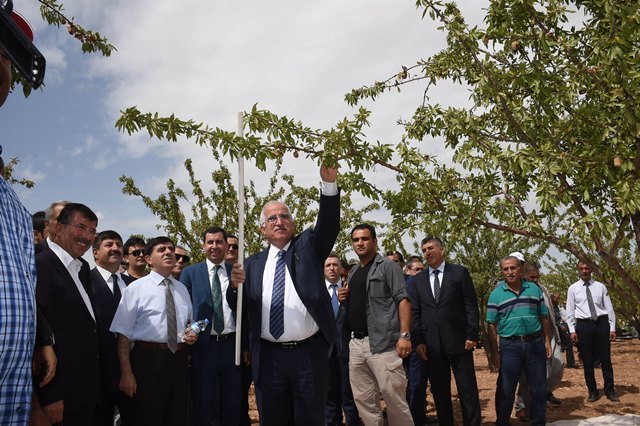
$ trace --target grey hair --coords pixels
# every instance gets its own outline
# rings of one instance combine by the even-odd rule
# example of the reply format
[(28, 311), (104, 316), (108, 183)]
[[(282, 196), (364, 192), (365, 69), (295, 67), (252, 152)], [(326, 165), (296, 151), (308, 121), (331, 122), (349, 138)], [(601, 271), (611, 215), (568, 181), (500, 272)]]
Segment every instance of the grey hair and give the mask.
[(522, 266), (521, 263), (521, 262), (518, 258), (514, 256), (509, 255), (504, 257), (500, 260), (500, 268), (502, 268), (503, 262), (505, 262), (507, 260), (514, 260), (517, 262), (518, 266)]
[(45, 219), (46, 221), (50, 221), (53, 214), (54, 209), (58, 206), (65, 206), (70, 203), (70, 201), (64, 200), (60, 200), (52, 203), (45, 209)]
[(267, 219), (265, 212), (268, 207), (275, 204), (280, 204), (284, 206), (287, 210), (288, 211), (292, 221), (293, 223), (294, 219), (290, 209), (289, 208), (284, 202), (276, 200), (269, 200), (263, 207), (261, 211), (260, 220), (260, 221), (259, 225), (262, 226), (266, 225)]

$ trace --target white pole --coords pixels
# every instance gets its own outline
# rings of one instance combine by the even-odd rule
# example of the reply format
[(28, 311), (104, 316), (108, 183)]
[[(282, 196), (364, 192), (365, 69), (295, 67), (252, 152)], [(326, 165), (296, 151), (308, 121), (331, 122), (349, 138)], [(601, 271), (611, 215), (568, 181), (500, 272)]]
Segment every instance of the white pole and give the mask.
[[(241, 154), (238, 158), (238, 206), (239, 210), (238, 217), (238, 260), (242, 265), (244, 261), (244, 241), (245, 243), (244, 232), (245, 209), (244, 202), (244, 160)], [(243, 283), (239, 283), (237, 291), (236, 324), (236, 336), (235, 365), (238, 366), (241, 364), (241, 356), (242, 352), (241, 345), (242, 317), (243, 291)], [(243, 137), (243, 112), (238, 112), (237, 117), (237, 136)]]

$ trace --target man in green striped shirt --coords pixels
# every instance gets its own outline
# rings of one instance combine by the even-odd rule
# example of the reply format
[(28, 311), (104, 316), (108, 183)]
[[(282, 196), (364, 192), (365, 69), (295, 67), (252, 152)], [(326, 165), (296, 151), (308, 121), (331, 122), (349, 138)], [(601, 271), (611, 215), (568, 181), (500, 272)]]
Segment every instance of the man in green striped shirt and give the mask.
[(516, 387), (523, 370), (529, 384), (531, 396), (530, 417), (530, 425), (544, 425), (546, 421), (546, 359), (552, 355), (550, 342), (551, 330), (548, 318), (549, 313), (545, 304), (542, 290), (536, 285), (521, 278), (521, 266), (519, 260), (512, 256), (506, 256), (500, 263), (505, 282), (494, 289), (488, 300), (486, 320), (488, 325), (489, 341), (493, 359), (495, 359), (499, 369), (495, 403), (497, 416), (496, 425), (508, 425), (514, 401)]

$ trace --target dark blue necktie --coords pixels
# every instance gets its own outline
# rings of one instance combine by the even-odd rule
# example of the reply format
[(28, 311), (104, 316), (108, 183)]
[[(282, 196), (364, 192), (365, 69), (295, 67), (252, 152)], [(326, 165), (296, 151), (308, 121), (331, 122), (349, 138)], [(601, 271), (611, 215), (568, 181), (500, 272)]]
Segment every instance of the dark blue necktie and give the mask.
[(273, 289), (270, 310), (270, 322), (269, 329), (272, 336), (277, 340), (284, 332), (284, 306), (285, 284), (285, 261), (284, 259), (285, 251), (281, 250), (278, 254), (273, 284)]
[(334, 318), (335, 316), (337, 319), (339, 307), (339, 303), (337, 295), (337, 284), (331, 284), (330, 286), (332, 289), (332, 296), (331, 300), (334, 314)]

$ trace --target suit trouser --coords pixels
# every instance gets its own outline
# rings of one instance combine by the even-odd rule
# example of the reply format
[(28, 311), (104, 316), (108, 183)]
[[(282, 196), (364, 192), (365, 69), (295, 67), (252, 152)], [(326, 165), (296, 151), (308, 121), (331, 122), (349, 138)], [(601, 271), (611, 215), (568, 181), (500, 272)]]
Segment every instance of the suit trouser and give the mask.
[(192, 353), (192, 375), (193, 425), (200, 426), (220, 425), (225, 426), (238, 426), (241, 421), (242, 372), (241, 367), (235, 365), (235, 333), (226, 334), (225, 340), (218, 341), (216, 336), (207, 336), (201, 335), (199, 339), (207, 339), (203, 347), (202, 343)]
[(575, 329), (578, 339), (582, 356), (585, 381), (590, 393), (597, 393), (597, 387), (594, 370), (594, 361), (598, 356), (601, 363), (601, 368), (604, 381), (604, 389), (607, 394), (615, 390), (612, 364), (610, 350), (611, 343), (610, 338), (609, 322), (607, 316), (601, 316), (596, 322), (577, 320)]
[(136, 379), (137, 391), (133, 399), (132, 408), (136, 425), (173, 426), (179, 426), (186, 425), (187, 421), (188, 387), (188, 352), (182, 349), (173, 354), (167, 349), (157, 349), (135, 346), (131, 353), (131, 361), (133, 373)]
[(472, 351), (467, 351), (461, 354), (446, 354), (429, 351), (429, 378), (440, 425), (454, 425), (453, 410), (451, 395), (451, 370), (453, 370), (462, 410), (463, 424), (477, 426), (481, 425), (481, 412)]
[(315, 337), (294, 346), (286, 347), (280, 344), (262, 340), (260, 346), (260, 367), (259, 376), (256, 382), (256, 388), (261, 425), (266, 426), (282, 426), (294, 424), (298, 426), (323, 426), (328, 384), (328, 366), (329, 346), (319, 331)]
[(381, 393), (387, 408), (387, 417), (389, 426), (400, 426), (413, 425), (413, 421), (406, 398), (407, 379), (402, 363), (402, 359), (398, 356), (395, 348), (383, 353), (372, 354), (369, 344), (369, 337), (362, 339), (351, 338), (349, 345), (350, 354), (349, 371), (351, 384), (354, 397), (361, 418), (366, 426), (382, 426), (384, 421), (379, 398), (379, 393)]
[(412, 351), (409, 357), (405, 358), (406, 370), (408, 376), (407, 399), (414, 423), (421, 426), (425, 420), (426, 400), (428, 376), (428, 361), (424, 361), (415, 351)]
[(353, 396), (349, 379), (348, 362), (349, 353), (345, 346), (342, 350), (335, 345), (331, 353), (329, 360), (329, 382), (327, 398), (327, 403), (325, 409), (325, 426), (342, 425), (343, 411), (347, 426), (360, 425), (360, 420)]

